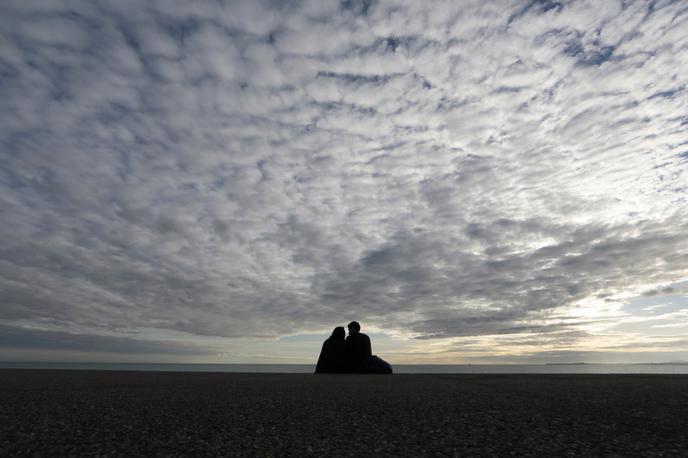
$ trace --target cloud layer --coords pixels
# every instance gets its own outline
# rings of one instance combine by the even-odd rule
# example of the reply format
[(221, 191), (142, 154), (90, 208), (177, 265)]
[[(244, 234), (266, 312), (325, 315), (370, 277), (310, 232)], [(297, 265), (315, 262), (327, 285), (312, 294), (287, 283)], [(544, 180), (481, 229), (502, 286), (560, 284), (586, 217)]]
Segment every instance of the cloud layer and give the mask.
[(355, 318), (370, 325), (425, 339), (527, 333), (585, 339), (580, 325), (592, 319), (575, 310), (662, 288), (688, 277), (688, 96), (688, 8), (681, 2), (384, 2), (362, 1), (330, 2), (139, 2), (119, 1), (73, 2), (5, 1), (0, 7), (0, 148), (0, 323), (18, 329), (115, 336), (142, 327), (206, 336), (241, 337), (274, 336), (317, 330)]

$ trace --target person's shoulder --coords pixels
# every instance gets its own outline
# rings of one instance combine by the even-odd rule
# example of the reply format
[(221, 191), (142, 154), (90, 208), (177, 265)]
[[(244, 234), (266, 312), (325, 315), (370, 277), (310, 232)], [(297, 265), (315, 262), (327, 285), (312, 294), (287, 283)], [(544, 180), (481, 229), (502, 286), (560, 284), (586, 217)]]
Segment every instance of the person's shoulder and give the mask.
[(353, 336), (350, 336), (353, 338), (351, 339), (352, 341), (361, 342), (370, 341), (370, 339), (367, 334), (362, 333), (358, 333)]

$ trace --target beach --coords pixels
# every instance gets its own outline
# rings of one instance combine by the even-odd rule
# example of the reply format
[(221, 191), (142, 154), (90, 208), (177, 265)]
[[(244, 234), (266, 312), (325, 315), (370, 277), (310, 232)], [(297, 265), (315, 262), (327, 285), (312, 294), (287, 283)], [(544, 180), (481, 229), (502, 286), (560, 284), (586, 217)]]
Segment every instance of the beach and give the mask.
[(688, 375), (590, 375), (502, 374), (344, 375), (203, 373), (0, 369), (0, 456), (471, 456), (686, 456), (688, 452)]

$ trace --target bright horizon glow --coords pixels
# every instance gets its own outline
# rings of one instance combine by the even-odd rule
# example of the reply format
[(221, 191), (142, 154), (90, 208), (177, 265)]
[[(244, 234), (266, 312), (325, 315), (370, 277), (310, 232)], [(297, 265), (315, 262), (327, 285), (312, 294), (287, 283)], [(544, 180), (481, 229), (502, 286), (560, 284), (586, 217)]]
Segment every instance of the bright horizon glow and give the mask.
[[(656, 296), (649, 298), (641, 296), (621, 305), (614, 305), (615, 312), (585, 317), (598, 319), (603, 316), (614, 321), (606, 324), (596, 321), (596, 325), (582, 332), (589, 333), (582, 342), (573, 334), (568, 344), (557, 342), (553, 345), (538, 333), (520, 333), (516, 335), (488, 335), (449, 339), (415, 340), (400, 333), (390, 334), (379, 328), (372, 328), (366, 332), (372, 339), (374, 352), (397, 364), (509, 364), (588, 363), (661, 363), (681, 361), (686, 362), (687, 353), (681, 349), (669, 350), (678, 339), (683, 339), (688, 331), (688, 299), (684, 296)], [(221, 350), (226, 342), (230, 343), (223, 352), (201, 356), (187, 357), (155, 355), (151, 361), (151, 355), (102, 354), (95, 358), (88, 352), (76, 352), (61, 360), (63, 352), (43, 352), (39, 358), (32, 352), (6, 352), (9, 357), (5, 362), (89, 362), (223, 364), (314, 364), (323, 340), (328, 337), (331, 330), (288, 335), (277, 338), (243, 339), (199, 338), (195, 336), (149, 329), (145, 338), (214, 345)], [(647, 311), (677, 308), (678, 312), (655, 315), (651, 317), (658, 322), (654, 328), (676, 328), (671, 336), (608, 334), (604, 330), (626, 323), (643, 323), (648, 319), (626, 313), (622, 309), (631, 305), (638, 306)], [(236, 353), (237, 349), (244, 349), (243, 353)], [(255, 352), (244, 351), (252, 347)]]

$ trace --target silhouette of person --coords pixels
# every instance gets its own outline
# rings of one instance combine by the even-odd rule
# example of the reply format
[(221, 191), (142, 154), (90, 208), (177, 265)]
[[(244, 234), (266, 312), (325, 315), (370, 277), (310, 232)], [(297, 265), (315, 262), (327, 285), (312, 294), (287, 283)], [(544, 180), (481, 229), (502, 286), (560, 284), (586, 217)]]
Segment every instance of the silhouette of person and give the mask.
[(353, 321), (347, 325), (349, 331), (349, 335), (346, 339), (346, 353), (348, 365), (348, 369), (352, 372), (364, 372), (364, 365), (366, 360), (372, 356), (371, 342), (368, 336), (360, 332), (360, 323)]
[(341, 326), (335, 327), (330, 337), (324, 341), (318, 361), (316, 365), (315, 373), (339, 373), (346, 372), (347, 361), (345, 343), (345, 329)]
[(346, 339), (346, 344), (347, 368), (350, 372), (359, 373), (393, 374), (393, 368), (388, 362), (377, 356), (372, 354), (371, 341), (367, 335), (360, 332), (360, 323), (353, 321), (348, 325), (349, 335)]

